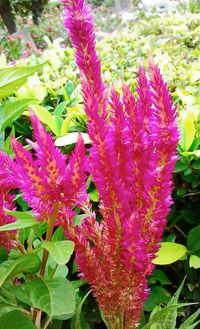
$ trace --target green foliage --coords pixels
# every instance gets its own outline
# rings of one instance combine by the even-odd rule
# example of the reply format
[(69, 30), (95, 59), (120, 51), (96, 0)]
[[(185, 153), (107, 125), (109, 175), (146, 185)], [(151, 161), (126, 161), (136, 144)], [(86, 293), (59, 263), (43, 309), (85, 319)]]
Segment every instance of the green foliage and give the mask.
[(37, 278), (31, 282), (28, 288), (31, 305), (47, 313), (50, 318), (62, 319), (66, 319), (72, 316), (75, 310), (75, 293), (73, 287), (69, 281), (64, 278), (58, 277), (50, 280), (46, 280), (41, 278)]
[(37, 329), (37, 327), (33, 324), (31, 320), (21, 312), (17, 310), (13, 310), (13, 311), (6, 313), (1, 317), (0, 318), (0, 329), (14, 329), (12, 328), (19, 329), (25, 328), (28, 329)]
[(25, 83), (28, 77), (41, 70), (45, 63), (34, 66), (24, 67), (13, 67), (0, 69), (0, 98), (4, 98), (5, 97), (13, 94), (15, 90), (16, 90), (22, 85)]

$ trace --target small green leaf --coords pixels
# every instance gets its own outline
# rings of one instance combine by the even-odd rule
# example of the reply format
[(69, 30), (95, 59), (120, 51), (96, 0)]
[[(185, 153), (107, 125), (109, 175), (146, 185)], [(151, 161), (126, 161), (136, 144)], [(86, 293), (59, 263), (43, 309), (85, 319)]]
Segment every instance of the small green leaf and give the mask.
[(190, 317), (185, 320), (183, 324), (178, 328), (181, 329), (192, 329), (196, 327), (198, 323), (199, 325), (200, 321), (200, 320), (194, 323), (194, 322), (196, 319), (200, 314), (200, 309), (199, 309), (194, 313), (190, 316)]
[(99, 195), (97, 189), (92, 189), (94, 190), (89, 191), (90, 200), (94, 202), (98, 202), (99, 200)]
[(46, 280), (41, 278), (37, 278), (30, 283), (30, 298), (31, 302), (34, 307), (39, 309), (48, 314), (49, 317), (54, 318), (58, 318), (60, 317), (67, 318), (74, 313), (75, 309), (75, 292), (73, 287), (71, 283), (66, 279), (59, 277), (50, 280)]
[(193, 252), (199, 250), (200, 250), (200, 226), (197, 226), (195, 227), (191, 230), (190, 231), (188, 235), (187, 242), (187, 246), (189, 250)]
[(4, 130), (7, 126), (11, 126), (12, 122), (19, 118), (21, 114), (25, 111), (30, 104), (33, 104), (37, 101), (33, 99), (21, 99), (23, 100), (19, 100), (12, 102), (8, 103), (2, 106), (2, 109), (4, 113), (4, 117), (2, 125), (2, 130)]
[(39, 271), (40, 265), (40, 261), (39, 257), (35, 254), (34, 253), (30, 253), (28, 254), (22, 255), (15, 260), (10, 260), (6, 261), (0, 265), (0, 287), (1, 287), (3, 283), (7, 280), (16, 276), (21, 273), (35, 273)]
[(69, 101), (66, 101), (62, 102), (58, 105), (57, 106), (54, 111), (54, 115), (57, 116), (61, 116), (66, 108), (66, 107), (69, 103)]
[(189, 266), (192, 267), (196, 269), (200, 268), (200, 257), (199, 257), (195, 255), (191, 255), (189, 261)]
[(193, 121), (191, 120), (189, 116), (182, 116), (180, 126), (181, 136), (181, 140), (180, 138), (179, 143), (183, 151), (188, 151), (194, 140), (196, 131)]
[(73, 226), (76, 226), (81, 224), (85, 218), (91, 217), (92, 213), (84, 213), (86, 214), (77, 215), (73, 217)]
[(157, 257), (151, 262), (157, 265), (166, 265), (175, 262), (181, 258), (185, 255), (187, 251), (186, 247), (180, 244), (171, 242), (162, 242), (159, 250), (156, 255)]
[(46, 249), (50, 254), (52, 258), (57, 264), (62, 265), (66, 264), (69, 260), (74, 250), (74, 244), (72, 241), (68, 241), (64, 240), (66, 241), (52, 241), (48, 242), (46, 241), (42, 243), (42, 247)]
[(51, 115), (51, 113), (44, 107), (37, 105), (31, 105), (31, 107), (30, 107), (40, 120), (41, 121), (48, 126), (51, 130), (56, 136), (60, 135), (60, 131), (59, 127), (55, 118), (55, 116)]
[(174, 172), (177, 173), (175, 172), (180, 172), (188, 168), (188, 163), (187, 165), (186, 161), (182, 158), (180, 159), (176, 162)]
[(47, 62), (34, 66), (24, 67), (12, 67), (0, 69), (0, 98), (8, 96), (12, 94), (21, 86), (25, 83), (28, 77), (32, 75), (36, 72), (40, 71)]
[(149, 284), (154, 284), (158, 281), (159, 282), (163, 285), (172, 284), (172, 282), (171, 282), (163, 271), (156, 269), (153, 272), (153, 273), (149, 278), (148, 280)]

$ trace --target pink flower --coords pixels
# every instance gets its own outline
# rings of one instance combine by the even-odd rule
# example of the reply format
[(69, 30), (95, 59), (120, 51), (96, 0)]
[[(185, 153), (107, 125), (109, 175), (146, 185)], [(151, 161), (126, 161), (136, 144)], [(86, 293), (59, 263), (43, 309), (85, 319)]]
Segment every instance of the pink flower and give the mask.
[(31, 147), (33, 148), (33, 152), (27, 151), (14, 137), (12, 140), (12, 147), (15, 154), (15, 161), (11, 159), (2, 152), (0, 154), (0, 163), (3, 169), (1, 174), (3, 183), (12, 189), (14, 187), (20, 189), (23, 194), (23, 198), (31, 208), (38, 220), (47, 220), (58, 210), (57, 222), (63, 219), (63, 212), (71, 210), (77, 205), (84, 208), (87, 203), (88, 199), (85, 189), (86, 183), (86, 176), (85, 147), (80, 135), (75, 149), (70, 158), (68, 158), (59, 151), (55, 146), (51, 136), (42, 125), (34, 113), (30, 112), (31, 119), (36, 143), (29, 140), (27, 140)]
[[(15, 210), (15, 206), (13, 200), (14, 198), (15, 197), (7, 192), (0, 190), (0, 226), (1, 226), (15, 222), (15, 218), (7, 214), (6, 214), (5, 210), (10, 210), (14, 211)], [(8, 252), (9, 252), (12, 247), (15, 246), (16, 234), (16, 232), (17, 231), (14, 230), (10, 231), (0, 232), (0, 247), (5, 247)]]
[(96, 222), (94, 215), (84, 220), (82, 224), (73, 228), (66, 227), (66, 234), (75, 242), (76, 250), (76, 258), (81, 274), (92, 286), (93, 292), (110, 328), (115, 328), (116, 323), (121, 323), (125, 329), (135, 328), (138, 324), (144, 301), (148, 297), (147, 276), (151, 274), (154, 267), (152, 261), (159, 247), (165, 224), (165, 220), (172, 202), (170, 195), (172, 188), (172, 173), (176, 159), (176, 148), (178, 141), (178, 132), (176, 124), (176, 109), (173, 105), (172, 100), (166, 85), (157, 67), (150, 60), (150, 77), (148, 78), (143, 67), (139, 67), (137, 91), (137, 97), (133, 96), (128, 87), (124, 84), (121, 98), (113, 88), (109, 97), (101, 77), (101, 66), (95, 48), (95, 40), (93, 20), (90, 11), (90, 7), (86, 5), (84, 0), (63, 0), (65, 9), (64, 14), (64, 22), (75, 50), (76, 61), (81, 73), (82, 85), (85, 109), (88, 117), (88, 130), (92, 143), (89, 159), (89, 168), (92, 179), (99, 192), (100, 202), (101, 223)]

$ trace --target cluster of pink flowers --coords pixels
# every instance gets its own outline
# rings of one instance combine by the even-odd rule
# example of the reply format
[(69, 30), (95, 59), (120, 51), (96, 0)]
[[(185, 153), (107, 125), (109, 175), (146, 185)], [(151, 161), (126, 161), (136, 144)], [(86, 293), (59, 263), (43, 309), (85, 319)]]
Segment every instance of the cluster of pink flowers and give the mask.
[(70, 158), (68, 158), (59, 151), (55, 146), (50, 134), (44, 128), (34, 113), (30, 112), (31, 120), (35, 138), (37, 143), (27, 140), (33, 151), (31, 152), (27, 150), (14, 138), (12, 140), (12, 148), (15, 154), (15, 160), (13, 160), (2, 152), (0, 152), (1, 180), (1, 185), (6, 187), (9, 190), (16, 188), (22, 192), (24, 199), (31, 208), (33, 213), (38, 220), (44, 220), (48, 222), (49, 218), (55, 218), (55, 223), (59, 224), (63, 219), (63, 215), (65, 219), (67, 214), (73, 217), (76, 213), (72, 211), (76, 204), (84, 209), (88, 203), (88, 197), (86, 191), (86, 172), (85, 149), (81, 136), (79, 138), (75, 149)]
[(172, 173), (176, 159), (176, 148), (178, 141), (178, 132), (176, 124), (176, 109), (173, 105), (171, 97), (158, 68), (154, 65), (152, 60), (149, 61), (149, 79), (143, 67), (139, 68), (137, 92), (138, 96), (134, 97), (128, 87), (124, 84), (121, 98), (113, 88), (109, 96), (101, 76), (101, 65), (95, 50), (95, 40), (93, 20), (89, 7), (84, 0), (63, 0), (64, 6), (64, 24), (68, 31), (72, 43), (76, 50), (76, 61), (81, 73), (85, 110), (88, 117), (88, 130), (92, 144), (90, 151), (90, 173), (93, 181), (99, 192), (100, 202), (101, 224), (97, 223), (94, 217), (86, 219), (81, 225), (72, 229), (66, 227), (69, 236), (74, 240), (76, 248), (76, 259), (82, 274), (89, 282), (110, 328), (118, 328), (117, 323), (123, 322), (123, 328), (128, 329), (137, 326), (144, 301), (148, 294), (146, 277), (152, 273), (153, 267), (152, 261), (159, 247), (165, 223), (165, 219), (171, 205)]

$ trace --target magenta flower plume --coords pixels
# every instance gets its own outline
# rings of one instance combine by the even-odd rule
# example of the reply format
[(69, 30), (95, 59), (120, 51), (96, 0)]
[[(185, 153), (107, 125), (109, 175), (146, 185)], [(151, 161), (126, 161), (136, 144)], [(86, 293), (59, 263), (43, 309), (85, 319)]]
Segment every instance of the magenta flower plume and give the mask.
[[(1, 226), (14, 222), (16, 219), (6, 213), (6, 210), (15, 210), (15, 206), (13, 200), (14, 200), (14, 196), (9, 193), (10, 188), (15, 188), (14, 177), (13, 172), (11, 171), (13, 164), (14, 164), (12, 160), (7, 155), (0, 151), (0, 166), (1, 170), (0, 175), (0, 226)], [(9, 253), (11, 248), (15, 245), (16, 236), (16, 232), (17, 231), (13, 230), (12, 231), (0, 232), (0, 247), (5, 247)], [(10, 170), (7, 170), (7, 165), (11, 166), (10, 167)]]
[(172, 188), (172, 173), (176, 159), (176, 149), (178, 142), (178, 132), (176, 124), (176, 109), (173, 105), (172, 100), (166, 85), (157, 67), (150, 60), (150, 77), (149, 79), (142, 65), (139, 69), (137, 91), (137, 97), (133, 96), (128, 87), (124, 84), (121, 98), (113, 88), (108, 99), (101, 76), (100, 63), (96, 53), (95, 46), (94, 26), (89, 6), (82, 0), (63, 0), (65, 9), (64, 14), (64, 24), (68, 31), (72, 43), (75, 48), (76, 61), (81, 73), (85, 110), (88, 117), (88, 131), (92, 143), (89, 159), (89, 169), (94, 183), (98, 190), (100, 199), (100, 210), (102, 218), (100, 224), (96, 221), (94, 215), (84, 220), (82, 224), (73, 228), (66, 227), (69, 236), (75, 242), (77, 263), (82, 276), (89, 281), (99, 305), (103, 312), (109, 329), (115, 329), (119, 328), (132, 329), (138, 325), (144, 302), (148, 295), (147, 282), (147, 275), (152, 274), (153, 266), (152, 261), (159, 247), (165, 224), (165, 220), (172, 202), (170, 195)]
[[(27, 151), (14, 137), (12, 140), (12, 147), (15, 154), (15, 161), (2, 153), (0, 155), (0, 163), (3, 163), (2, 180), (4, 177), (4, 184), (10, 185), (12, 178), (14, 186), (21, 190), (24, 199), (30, 207), (38, 220), (47, 220), (56, 214), (56, 218), (58, 222), (63, 219), (62, 213), (64, 209), (69, 211), (74, 208), (77, 200), (79, 206), (84, 208), (88, 199), (85, 189), (86, 185), (86, 175), (85, 148), (81, 136), (79, 136), (78, 142), (71, 158), (68, 158), (61, 153), (59, 149), (55, 147), (54, 143), (51, 136), (42, 125), (34, 113), (30, 112), (34, 135), (36, 142), (28, 141), (34, 152)], [(8, 178), (6, 183), (5, 173), (8, 173)]]
[[(9, 224), (13, 222), (15, 222), (15, 218), (11, 216), (6, 213), (6, 210), (10, 210), (14, 211), (15, 210), (15, 206), (13, 200), (14, 198), (15, 197), (7, 192), (3, 192), (1, 189), (0, 191), (0, 227), (4, 225)], [(15, 246), (16, 235), (16, 231), (14, 230), (10, 231), (0, 232), (0, 247), (5, 247), (8, 252), (12, 249), (13, 246)]]

